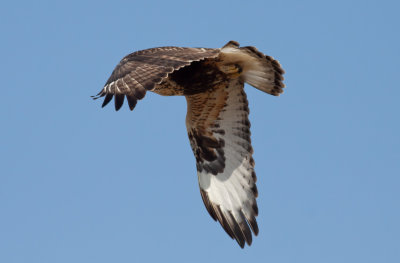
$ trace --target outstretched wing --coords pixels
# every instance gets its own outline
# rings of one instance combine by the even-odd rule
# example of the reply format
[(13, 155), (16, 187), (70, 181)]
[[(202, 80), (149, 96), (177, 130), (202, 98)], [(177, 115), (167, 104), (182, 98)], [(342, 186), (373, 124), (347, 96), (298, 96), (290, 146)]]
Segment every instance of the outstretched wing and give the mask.
[(217, 87), (204, 93), (187, 96), (188, 108), (186, 123), (191, 146), (195, 156), (196, 160), (200, 190), (204, 203), (209, 213), (214, 220), (218, 220), (229, 236), (235, 239), (243, 249), (245, 242), (250, 245), (252, 241), (251, 229), (256, 236), (258, 229), (256, 218), (258, 211), (256, 200), (257, 195), (256, 180), (252, 155), (253, 151), (250, 138), (250, 124), (248, 118), (249, 110), (243, 81), (239, 79), (223, 82)]
[(135, 52), (124, 57), (116, 67), (109, 78), (104, 87), (94, 98), (95, 99), (105, 96), (102, 107), (108, 104), (115, 95), (115, 109), (119, 110), (123, 104), (125, 95), (127, 97), (128, 103), (131, 110), (133, 110), (138, 100), (144, 97), (147, 90), (152, 90), (156, 84), (160, 83), (167, 78), (170, 73), (183, 67), (189, 65), (194, 61), (202, 60), (208, 58), (216, 57), (219, 53), (220, 49), (199, 48), (169, 47), (159, 47)]

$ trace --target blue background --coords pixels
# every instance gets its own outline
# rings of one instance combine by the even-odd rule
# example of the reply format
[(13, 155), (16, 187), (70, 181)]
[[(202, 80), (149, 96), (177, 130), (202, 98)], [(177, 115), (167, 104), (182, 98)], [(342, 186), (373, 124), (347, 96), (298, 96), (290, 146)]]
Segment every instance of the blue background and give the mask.
[[(7, 1), (0, 9), (1, 53), (0, 219), (0, 262), (52, 262), (319, 262), (400, 262), (400, 178), (399, 70), (400, 66), (399, 1), (92, 1)], [(188, 140), (185, 127), (186, 103), (184, 97), (163, 97), (149, 92), (131, 113), (126, 104), (117, 114), (111, 105), (101, 110), (101, 102), (91, 100), (90, 96), (98, 93), (120, 59), (130, 52), (151, 47), (168, 45), (218, 48), (231, 39), (255, 47), (279, 60), (285, 70), (286, 93), (279, 97), (272, 97), (246, 85), (251, 112), (252, 136), (258, 181), (260, 233), (251, 246), (241, 250), (209, 216), (199, 194), (194, 158)]]

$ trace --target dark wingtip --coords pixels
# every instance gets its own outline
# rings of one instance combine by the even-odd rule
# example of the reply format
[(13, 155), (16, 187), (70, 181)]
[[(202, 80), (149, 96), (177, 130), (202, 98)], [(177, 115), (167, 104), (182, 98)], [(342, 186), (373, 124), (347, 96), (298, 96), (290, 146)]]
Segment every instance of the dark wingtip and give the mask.
[(102, 107), (103, 108), (112, 100), (113, 96), (113, 94), (109, 93), (108, 94), (107, 93), (103, 102)]
[(245, 243), (244, 242), (242, 243), (238, 243), (240, 242), (236, 240), (241, 248), (244, 249)]
[(94, 100), (96, 100), (100, 98), (105, 96), (107, 94), (105, 93), (99, 92), (101, 93), (96, 94), (98, 95), (89, 96)]
[(258, 206), (256, 202), (255, 201), (252, 205), (252, 208), (255, 215), (258, 216), (259, 210), (258, 211)]
[[(117, 111), (123, 106), (125, 94), (116, 94), (107, 93), (103, 93), (99, 95), (101, 96), (95, 95), (97, 96), (91, 96), (94, 100), (105, 96), (105, 98), (103, 102), (102, 107), (105, 107), (112, 99), (115, 94), (115, 109)], [(137, 98), (133, 95), (126, 95), (127, 97), (128, 104), (131, 111), (134, 109), (137, 103)]]
[(251, 188), (251, 189), (253, 193), (256, 198), (258, 197), (258, 190), (256, 184), (254, 184)]
[(124, 102), (124, 99), (125, 95), (123, 94), (115, 94), (115, 110), (118, 111), (122, 106)]
[(253, 231), (255, 236), (257, 236), (259, 232), (259, 230), (257, 222), (255, 218), (252, 218), (251, 222), (249, 222), (250, 224), (250, 226)]
[(89, 97), (96, 99), (97, 98), (105, 95), (104, 89), (103, 88), (100, 92), (95, 95)]
[(239, 224), (234, 217), (231, 211), (230, 210), (227, 214), (227, 219), (228, 223), (232, 230), (234, 234), (235, 239), (241, 248), (244, 248), (246, 242), (246, 238), (239, 225)]
[(207, 210), (211, 217), (216, 221), (217, 219), (217, 217), (210, 202), (207, 192), (202, 189), (200, 189), (201, 196)]
[(137, 103), (137, 99), (133, 96), (127, 95), (127, 99), (130, 110), (132, 111), (135, 107)]

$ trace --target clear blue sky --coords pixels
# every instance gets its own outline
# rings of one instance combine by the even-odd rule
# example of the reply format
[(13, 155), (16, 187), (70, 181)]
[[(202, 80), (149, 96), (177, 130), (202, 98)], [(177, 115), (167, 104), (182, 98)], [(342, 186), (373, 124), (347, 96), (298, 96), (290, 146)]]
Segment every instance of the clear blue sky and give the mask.
[[(399, 1), (142, 1), (7, 1), (0, 9), (1, 48), (0, 159), (0, 263), (153, 262), (323, 262), (400, 262), (400, 93), (399, 76), (400, 62)], [(89, 99), (101, 89), (114, 67), (124, 55), (136, 50), (165, 45), (204, 47), (220, 47), (231, 39), (245, 45), (252, 45), (279, 60), (285, 70), (286, 91), (278, 99), (246, 86), (251, 111), (252, 135), (258, 180), (260, 233), (251, 246), (243, 250), (211, 219), (203, 205), (198, 188), (195, 164), (185, 129), (186, 102), (183, 97), (164, 97), (148, 93), (132, 113), (126, 105), (117, 113), (111, 105), (101, 110), (101, 102)]]

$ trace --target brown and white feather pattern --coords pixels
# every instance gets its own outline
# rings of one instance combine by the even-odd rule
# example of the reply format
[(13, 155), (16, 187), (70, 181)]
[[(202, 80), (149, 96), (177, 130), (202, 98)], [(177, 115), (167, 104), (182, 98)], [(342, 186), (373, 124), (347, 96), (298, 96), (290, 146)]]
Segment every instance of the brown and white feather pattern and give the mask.
[(189, 65), (194, 61), (199, 61), (208, 58), (216, 57), (219, 53), (219, 49), (203, 48), (167, 47), (159, 47), (138, 51), (130, 54), (123, 58), (116, 67), (107, 81), (104, 87), (94, 98), (105, 97), (102, 107), (106, 106), (112, 99), (115, 95), (115, 109), (118, 110), (122, 107), (125, 95), (127, 97), (128, 103), (131, 110), (133, 110), (138, 100), (141, 100), (145, 95), (146, 91), (152, 91), (156, 85), (167, 79), (169, 74), (181, 68)]
[(243, 87), (245, 82), (264, 92), (277, 96), (283, 92), (283, 76), (284, 72), (277, 61), (252, 47), (240, 47), (236, 41), (230, 41), (220, 49), (169, 47), (153, 48), (132, 53), (121, 60), (102, 89), (94, 99), (104, 97), (103, 107), (115, 97), (115, 109), (120, 110), (126, 95), (131, 111), (135, 106), (138, 100), (142, 99), (148, 90), (161, 95), (186, 95), (188, 106), (186, 122), (191, 146), (195, 156), (201, 195), (208, 211), (214, 220), (218, 220), (229, 236), (235, 239), (241, 247), (252, 242), (252, 232), (257, 236), (258, 230), (256, 219), (258, 212), (256, 200), (257, 195), (256, 180), (250, 135), (250, 128), (248, 103)]
[(186, 97), (188, 102), (188, 112), (186, 121), (190, 143), (196, 159), (201, 196), (208, 211), (214, 220), (218, 220), (227, 233), (238, 242), (242, 248), (246, 242), (249, 246), (252, 242), (251, 228), (256, 236), (259, 232), (255, 217), (259, 214), (256, 202), (257, 190), (255, 183), (256, 179), (252, 155), (253, 151), (250, 138), (250, 124), (248, 118), (249, 111), (246, 95), (243, 89), (244, 83), (238, 79), (222, 83), (214, 89), (207, 92)]

